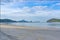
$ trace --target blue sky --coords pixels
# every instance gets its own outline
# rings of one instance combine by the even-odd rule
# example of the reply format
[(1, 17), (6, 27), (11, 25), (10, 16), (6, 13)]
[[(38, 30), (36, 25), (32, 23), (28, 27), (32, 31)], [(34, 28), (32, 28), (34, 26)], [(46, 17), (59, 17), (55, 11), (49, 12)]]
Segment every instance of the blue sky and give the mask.
[(1, 0), (1, 5), (0, 3), (1, 11), (0, 9), (1, 18), (6, 18), (16, 20), (23, 20), (21, 19), (29, 20), (38, 21), (42, 21), (52, 18), (59, 18), (60, 20), (60, 1), (58, 0), (52, 0), (54, 1), (48, 0), (49, 1), (45, 0), (46, 1), (42, 0), (43, 1), (39, 0)]

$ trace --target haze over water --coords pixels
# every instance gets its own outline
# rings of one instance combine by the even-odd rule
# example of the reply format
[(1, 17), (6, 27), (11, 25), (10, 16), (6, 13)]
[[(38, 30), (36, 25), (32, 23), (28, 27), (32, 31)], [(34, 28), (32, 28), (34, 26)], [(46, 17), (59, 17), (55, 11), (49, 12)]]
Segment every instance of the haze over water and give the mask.
[(42, 22), (40, 23), (22, 23), (16, 22), (18, 23), (6, 23), (12, 25), (23, 26), (34, 27), (53, 27), (60, 28), (60, 22), (50, 23), (45, 23), (47, 22), (43, 23)]

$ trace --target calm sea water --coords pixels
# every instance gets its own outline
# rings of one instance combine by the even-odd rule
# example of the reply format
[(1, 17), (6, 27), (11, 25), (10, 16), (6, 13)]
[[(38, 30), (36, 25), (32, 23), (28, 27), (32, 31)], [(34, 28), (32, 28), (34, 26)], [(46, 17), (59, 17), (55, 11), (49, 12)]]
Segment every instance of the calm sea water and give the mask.
[(55, 27), (60, 28), (60, 23), (59, 22), (53, 23), (21, 23), (17, 22), (19, 23), (6, 23), (9, 24), (14, 25), (23, 26), (34, 27)]

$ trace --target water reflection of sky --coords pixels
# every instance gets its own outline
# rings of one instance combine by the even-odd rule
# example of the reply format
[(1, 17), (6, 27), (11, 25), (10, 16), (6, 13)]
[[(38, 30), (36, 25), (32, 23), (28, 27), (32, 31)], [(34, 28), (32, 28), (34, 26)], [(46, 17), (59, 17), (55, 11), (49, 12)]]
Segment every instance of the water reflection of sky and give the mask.
[(60, 23), (56, 22), (57, 23), (6, 23), (12, 25), (24, 26), (35, 27), (60, 27)]
[(50, 23), (47, 25), (54, 26), (60, 26), (60, 23)]

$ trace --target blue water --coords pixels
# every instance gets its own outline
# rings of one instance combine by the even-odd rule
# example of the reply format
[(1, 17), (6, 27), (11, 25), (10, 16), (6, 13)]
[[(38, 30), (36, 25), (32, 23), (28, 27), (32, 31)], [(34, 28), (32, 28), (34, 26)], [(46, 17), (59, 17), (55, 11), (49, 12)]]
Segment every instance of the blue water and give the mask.
[(19, 23), (7, 23), (13, 25), (24, 26), (35, 27), (55, 27), (60, 28), (60, 23), (59, 22), (51, 23), (21, 23), (17, 22)]

